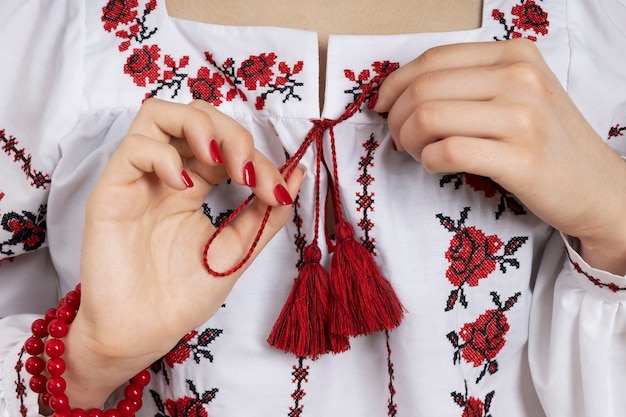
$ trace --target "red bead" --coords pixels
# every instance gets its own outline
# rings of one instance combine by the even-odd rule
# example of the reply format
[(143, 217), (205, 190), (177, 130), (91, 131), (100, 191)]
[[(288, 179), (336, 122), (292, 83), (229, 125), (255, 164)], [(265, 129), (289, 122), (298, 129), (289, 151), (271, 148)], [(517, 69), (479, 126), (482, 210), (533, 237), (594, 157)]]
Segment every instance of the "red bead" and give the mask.
[(65, 321), (55, 318), (48, 325), (48, 332), (52, 337), (57, 338), (61, 338), (67, 335), (69, 329), (68, 325)]
[(103, 411), (101, 409), (93, 408), (94, 409), (90, 409), (88, 412), (89, 417), (105, 417), (105, 415)]
[(51, 308), (47, 310), (45, 314), (45, 319), (48, 323), (51, 321), (56, 318), (56, 308)]
[(76, 309), (72, 306), (67, 304), (63, 306), (62, 306), (57, 309), (57, 318), (69, 324), (72, 323), (76, 316)]
[(47, 379), (45, 376), (41, 375), (35, 375), (30, 378), (29, 382), (29, 386), (32, 391), (36, 393), (41, 394), (45, 392)]
[(54, 396), (65, 393), (66, 388), (66, 384), (65, 380), (61, 377), (53, 377), (47, 380), (46, 387), (48, 392)]
[(52, 395), (46, 392), (41, 394), (40, 399), (41, 402), (44, 406), (49, 407), (50, 400), (52, 396)]
[(125, 398), (129, 400), (135, 401), (142, 398), (143, 394), (143, 387), (133, 383), (132, 383), (128, 385), (127, 385), (124, 391)]
[(31, 326), (31, 330), (34, 336), (41, 338), (44, 338), (48, 336), (47, 325), (47, 324), (46, 320), (42, 319), (38, 319), (33, 322)]
[(134, 406), (135, 412), (139, 411), (142, 408), (143, 404), (141, 399), (136, 400), (132, 401)]
[(25, 368), (28, 373), (32, 375), (38, 375), (42, 373), (45, 367), (45, 361), (41, 358), (37, 356), (32, 356), (26, 360), (25, 364)]
[(70, 291), (65, 295), (66, 305), (73, 307), (77, 311), (80, 305), (80, 292), (78, 291)]
[(148, 385), (151, 379), (150, 374), (148, 370), (143, 370), (133, 377), (130, 381), (131, 383), (144, 387)]
[(66, 365), (64, 359), (60, 358), (52, 358), (47, 362), (46, 367), (47, 372), (52, 376), (56, 377), (60, 376), (64, 373), (66, 369)]
[(64, 394), (58, 394), (56, 395), (52, 395), (49, 402), (49, 405), (52, 410), (56, 412), (60, 412), (69, 411), (69, 401), (68, 397)]
[(77, 408), (72, 410), (72, 417), (88, 417), (89, 415), (87, 411), (81, 408)]
[(53, 413), (52, 417), (71, 417), (71, 410), (67, 409), (67, 410), (56, 412)]
[(111, 409), (107, 409), (104, 413), (105, 417), (121, 417), (121, 413), (116, 409), (112, 408)]
[(121, 413), (122, 417), (131, 417), (135, 412), (135, 406), (132, 401), (124, 399), (119, 402), (117, 406), (117, 410)]
[(42, 340), (38, 337), (32, 336), (25, 341), (24, 347), (25, 351), (30, 355), (35, 356), (41, 354), (44, 350), (44, 344)]
[(57, 358), (62, 356), (64, 352), (65, 348), (64, 344), (61, 340), (57, 339), (51, 339), (46, 342), (45, 346), (45, 350), (48, 355), (52, 358)]

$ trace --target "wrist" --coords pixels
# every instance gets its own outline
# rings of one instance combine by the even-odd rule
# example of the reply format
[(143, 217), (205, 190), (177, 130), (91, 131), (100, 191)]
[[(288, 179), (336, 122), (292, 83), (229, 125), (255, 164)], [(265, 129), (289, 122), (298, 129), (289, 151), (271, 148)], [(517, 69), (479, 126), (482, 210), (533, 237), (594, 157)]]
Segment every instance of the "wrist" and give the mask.
[(74, 332), (74, 342), (67, 355), (66, 342), (72, 339), (69, 335), (69, 325), (74, 322), (80, 299), (80, 285), (59, 302), (58, 308), (49, 309), (44, 318), (35, 320), (31, 327), (33, 335), (24, 343), (24, 350), (30, 355), (25, 364), (26, 371), (32, 375), (29, 381), (29, 387), (35, 393), (40, 395), (40, 406), (42, 413), (52, 410), (55, 416), (67, 416), (76, 415), (90, 417), (102, 416), (111, 417), (131, 417), (140, 409), (143, 390), (151, 378), (147, 370), (141, 371), (129, 380), (129, 384), (124, 391), (124, 398), (115, 407), (104, 412), (99, 409), (113, 391), (122, 384), (117, 378), (127, 373), (114, 368), (108, 367), (105, 362), (97, 360), (97, 356), (89, 354), (90, 350), (81, 348), (80, 331)]

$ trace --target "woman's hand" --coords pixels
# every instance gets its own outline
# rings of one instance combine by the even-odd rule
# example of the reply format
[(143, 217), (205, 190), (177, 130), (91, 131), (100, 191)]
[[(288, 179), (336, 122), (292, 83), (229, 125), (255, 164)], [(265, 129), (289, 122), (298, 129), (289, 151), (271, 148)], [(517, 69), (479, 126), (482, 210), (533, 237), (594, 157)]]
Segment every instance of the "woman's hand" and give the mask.
[(451, 45), (433, 48), (388, 77), (381, 87), (375, 111), (389, 112), (388, 124), (397, 148), (408, 153), (431, 172), (466, 172), (489, 177), (514, 194), (536, 215), (564, 233), (579, 239), (581, 253), (591, 265), (619, 274), (626, 274), (626, 163), (606, 145), (581, 114), (544, 61), (534, 44), (522, 39), (513, 41)]
[(217, 270), (228, 270), (247, 254), (268, 205), (275, 206), (252, 259), (285, 223), (289, 215), (291, 200), (296, 194), (304, 174), (303, 170), (297, 168), (287, 183), (273, 164), (255, 149), (250, 134), (232, 119), (202, 101), (184, 105), (150, 99), (143, 105), (131, 126), (127, 136), (110, 159), (88, 203), (87, 209), (81, 271), (82, 298), (81, 307), (67, 339), (68, 379), (68, 395), (74, 406), (98, 406), (116, 387), (166, 353), (189, 331), (202, 324), (218, 310), (245, 268), (221, 279), (209, 275), (203, 264), (203, 247), (215, 229), (201, 210), (202, 203), (215, 184), (230, 178), (237, 183), (251, 186), (257, 198), (215, 239), (208, 254), (211, 266)]

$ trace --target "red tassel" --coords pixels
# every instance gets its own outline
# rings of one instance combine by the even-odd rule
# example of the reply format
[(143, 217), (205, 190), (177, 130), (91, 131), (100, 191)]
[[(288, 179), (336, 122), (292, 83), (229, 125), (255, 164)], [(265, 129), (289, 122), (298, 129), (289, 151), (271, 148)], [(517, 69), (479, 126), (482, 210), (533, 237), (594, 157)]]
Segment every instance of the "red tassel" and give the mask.
[(338, 353), (345, 351), (349, 348), (348, 338), (344, 336), (331, 336), (328, 329), (329, 307), (329, 277), (327, 271), (320, 265), (321, 251), (317, 245), (313, 244), (306, 247), (303, 254), (304, 262), (295, 281), (290, 294), (276, 322), (268, 339), (268, 343), (277, 348), (294, 354), (299, 357), (309, 357), (316, 360), (320, 355), (331, 352)]
[(343, 221), (337, 224), (335, 231), (337, 242), (335, 252), (331, 262), (330, 274), (331, 280), (330, 329), (333, 334), (348, 336), (355, 336), (393, 329), (399, 325), (404, 315), (403, 307), (389, 282), (381, 273), (371, 253), (354, 239), (354, 230), (351, 224)]

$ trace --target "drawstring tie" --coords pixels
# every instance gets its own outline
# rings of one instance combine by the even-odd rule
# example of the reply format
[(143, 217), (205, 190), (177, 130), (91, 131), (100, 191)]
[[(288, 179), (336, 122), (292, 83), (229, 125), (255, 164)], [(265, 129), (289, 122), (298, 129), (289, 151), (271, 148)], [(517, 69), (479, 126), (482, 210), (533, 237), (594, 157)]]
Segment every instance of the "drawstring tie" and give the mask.
[[(326, 353), (342, 353), (350, 348), (349, 338), (393, 329), (399, 325), (404, 315), (404, 309), (390, 283), (381, 273), (371, 253), (354, 238), (354, 228), (344, 217), (341, 203), (334, 130), (334, 126), (350, 118), (357, 113), (367, 99), (370, 110), (374, 106), (378, 89), (383, 78), (380, 74), (362, 86), (361, 92), (338, 119), (312, 119), (313, 126), (298, 149), (279, 170), (287, 179), (309, 148), (314, 144), (316, 155), (314, 194), (315, 198), (315, 230), (312, 242), (303, 249), (303, 261), (290, 293), (268, 338), (268, 344), (297, 356), (315, 359)], [(333, 169), (332, 201), (334, 205), (336, 242), (329, 272), (320, 263), (322, 254), (318, 244), (321, 206), (320, 197), (320, 184), (324, 134), (329, 131)], [(273, 207), (267, 208), (254, 240), (245, 256), (232, 268), (223, 272), (213, 270), (208, 262), (207, 253), (216, 236), (252, 201), (252, 194), (217, 228), (204, 247), (204, 265), (208, 272), (217, 277), (227, 276), (239, 270), (251, 257), (260, 239)]]

